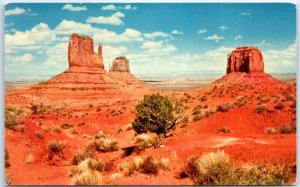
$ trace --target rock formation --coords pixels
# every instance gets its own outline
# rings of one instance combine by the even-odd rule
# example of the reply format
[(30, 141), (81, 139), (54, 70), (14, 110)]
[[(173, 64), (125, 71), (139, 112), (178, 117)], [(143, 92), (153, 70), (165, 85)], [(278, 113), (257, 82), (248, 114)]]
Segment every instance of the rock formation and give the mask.
[(264, 72), (264, 65), (262, 53), (255, 47), (237, 47), (232, 53), (228, 55), (227, 60), (227, 74), (234, 72), (243, 72), (247, 73), (258, 72)]
[(110, 72), (126, 72), (130, 73), (129, 60), (125, 58), (127, 57), (122, 56), (116, 57), (110, 66), (109, 71)]
[(270, 84), (278, 83), (280, 82), (268, 74), (264, 73), (264, 64), (263, 57), (261, 52), (258, 48), (254, 47), (249, 47), (238, 47), (234, 50), (233, 50), (231, 54), (228, 54), (227, 58), (227, 62), (226, 75), (220, 79), (214, 82), (217, 83), (229, 83), (250, 84), (261, 84), (259, 83)]
[(94, 67), (98, 67), (104, 69), (103, 59), (102, 54), (102, 44), (99, 44), (98, 49), (98, 53), (94, 53), (94, 46), (93, 39), (89, 37), (85, 36), (81, 36), (77, 34), (72, 34), (70, 37), (68, 48), (68, 55), (69, 67), (77, 66)]
[(129, 72), (129, 61), (124, 57), (118, 57), (114, 62), (113, 69), (114, 71), (109, 73), (104, 70), (104, 66), (102, 52), (102, 45), (99, 44), (97, 53), (94, 53), (94, 48), (93, 39), (89, 37), (76, 34), (72, 34), (70, 37), (68, 49), (68, 58), (69, 68), (62, 73), (53, 77), (49, 80), (31, 87), (33, 90), (37, 90), (40, 93), (54, 93), (57, 98), (59, 93), (69, 94), (68, 97), (74, 97), (79, 94), (87, 95), (89, 94), (93, 97), (104, 95), (108, 97), (116, 97), (120, 94), (126, 94), (138, 91), (144, 91), (151, 87), (129, 73), (123, 73), (125, 72)]

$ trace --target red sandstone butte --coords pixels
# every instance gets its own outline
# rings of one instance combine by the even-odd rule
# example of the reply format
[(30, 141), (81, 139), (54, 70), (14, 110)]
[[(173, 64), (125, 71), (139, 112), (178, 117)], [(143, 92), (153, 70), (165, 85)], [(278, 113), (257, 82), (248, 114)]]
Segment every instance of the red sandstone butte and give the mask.
[(87, 36), (81, 36), (77, 34), (72, 34), (70, 37), (68, 48), (68, 55), (69, 67), (77, 66), (94, 67), (98, 67), (104, 69), (103, 59), (102, 52), (102, 44), (99, 44), (98, 49), (98, 53), (94, 53), (94, 48), (93, 39)]
[(259, 50), (255, 47), (237, 47), (232, 53), (228, 55), (227, 60), (227, 74), (234, 72), (243, 72), (247, 73), (260, 72), (264, 72), (264, 63), (262, 54), (260, 50)]
[(127, 58), (123, 56), (118, 56), (120, 57), (116, 57), (110, 66), (109, 71), (110, 72), (125, 72), (130, 73), (129, 61)]
[(220, 79), (214, 82), (217, 83), (229, 83), (250, 84), (270, 84), (281, 83), (268, 74), (264, 73), (264, 65), (263, 56), (261, 52), (258, 48), (250, 46), (251, 47), (245, 46), (247, 47), (238, 47), (234, 50), (233, 50), (231, 54), (228, 54), (227, 58), (227, 62), (226, 75)]

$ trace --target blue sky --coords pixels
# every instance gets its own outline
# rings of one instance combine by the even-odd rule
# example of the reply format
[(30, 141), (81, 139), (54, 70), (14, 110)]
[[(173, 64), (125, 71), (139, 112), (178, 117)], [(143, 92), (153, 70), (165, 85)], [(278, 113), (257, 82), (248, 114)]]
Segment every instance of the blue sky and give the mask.
[(67, 56), (67, 47), (69, 35), (75, 32), (79, 34), (88, 35), (94, 38), (94, 44), (103, 43), (104, 49), (104, 58), (106, 70), (116, 56), (124, 55), (129, 59), (132, 73), (137, 75), (148, 74), (225, 73), (227, 54), (231, 52), (235, 47), (247, 45), (257, 46), (263, 53), (265, 64), (265, 71), (269, 73), (287, 72), (291, 73), (296, 72), (296, 10), (294, 4), (280, 3), (237, 3), (159, 4), (144, 4), (138, 3), (112, 4), (46, 3), (37, 4), (29, 3), (6, 4), (5, 11), (5, 79), (9, 80), (33, 77), (50, 77), (63, 71), (68, 67)]

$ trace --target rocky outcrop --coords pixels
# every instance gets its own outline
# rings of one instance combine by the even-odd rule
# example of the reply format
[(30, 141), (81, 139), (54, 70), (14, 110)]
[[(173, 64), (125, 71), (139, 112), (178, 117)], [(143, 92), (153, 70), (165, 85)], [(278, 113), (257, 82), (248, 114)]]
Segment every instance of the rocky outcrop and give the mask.
[(264, 64), (263, 57), (261, 52), (258, 48), (254, 47), (238, 47), (230, 53), (227, 57), (227, 62), (226, 75), (219, 79), (214, 82), (217, 83), (225, 83), (246, 84), (275, 84), (280, 82), (264, 72)]
[(104, 70), (104, 67), (102, 53), (102, 44), (99, 44), (98, 49), (98, 53), (94, 53), (94, 48), (93, 39), (89, 37), (85, 36), (81, 36), (77, 34), (72, 34), (70, 37), (68, 48), (68, 55), (69, 67), (77, 66), (94, 67), (98, 67)]
[(118, 56), (120, 57), (116, 57), (110, 66), (109, 71), (110, 72), (125, 72), (130, 73), (129, 61), (127, 58), (123, 56)]
[(227, 60), (227, 74), (234, 72), (243, 72), (247, 73), (260, 72), (264, 72), (264, 63), (262, 54), (260, 50), (259, 50), (255, 47), (237, 47), (232, 53), (228, 55)]

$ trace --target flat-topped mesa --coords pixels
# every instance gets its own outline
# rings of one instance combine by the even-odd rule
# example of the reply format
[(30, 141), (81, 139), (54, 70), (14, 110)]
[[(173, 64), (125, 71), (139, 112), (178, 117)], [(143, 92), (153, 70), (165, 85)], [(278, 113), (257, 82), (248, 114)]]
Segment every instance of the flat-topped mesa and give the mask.
[(238, 47), (234, 50), (233, 50), (231, 54), (228, 54), (227, 59), (227, 68), (226, 70), (227, 74), (234, 72), (243, 72), (247, 73), (260, 72), (264, 72), (264, 64), (263, 57), (261, 52), (258, 48), (250, 46), (247, 46), (243, 47)]
[(113, 61), (111, 65), (110, 64), (109, 72), (125, 72), (130, 73), (129, 61), (127, 58), (123, 56), (118, 56), (120, 57), (116, 57)]
[(70, 38), (68, 48), (68, 55), (69, 67), (77, 66), (92, 67), (98, 67), (104, 70), (104, 67), (102, 53), (102, 44), (99, 44), (98, 49), (98, 53), (94, 53), (94, 48), (93, 39), (87, 36), (81, 36), (75, 33), (70, 36)]

